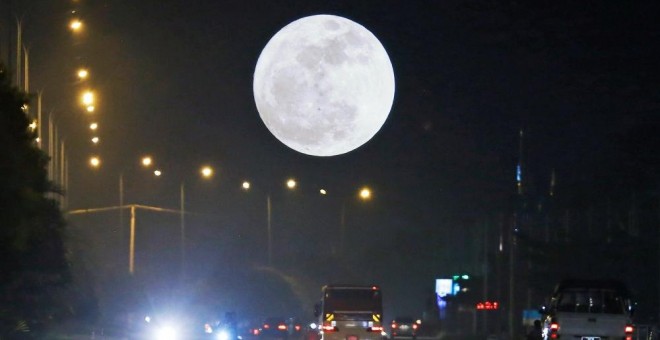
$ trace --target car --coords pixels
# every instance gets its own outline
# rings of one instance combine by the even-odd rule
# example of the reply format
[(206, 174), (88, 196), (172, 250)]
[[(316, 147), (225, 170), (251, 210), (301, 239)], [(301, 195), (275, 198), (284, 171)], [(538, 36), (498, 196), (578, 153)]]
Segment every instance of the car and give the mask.
[(419, 322), (411, 317), (398, 317), (393, 319), (390, 326), (390, 335), (391, 339), (404, 338), (409, 338), (416, 339), (417, 333), (419, 326)]
[(298, 318), (292, 317), (286, 320), (288, 334), (291, 339), (299, 339), (302, 337), (303, 333), (303, 324)]
[(278, 317), (270, 317), (265, 319), (260, 329), (259, 336), (261, 338), (267, 339), (271, 339), (288, 340), (289, 336), (289, 326), (286, 318)]
[(545, 340), (560, 338), (565, 339), (623, 339), (632, 338), (634, 331), (634, 326), (632, 322), (632, 304), (629, 291), (624, 283), (614, 280), (593, 280), (567, 279), (559, 283), (556, 287), (551, 298), (550, 306), (541, 308), (540, 313), (544, 315), (542, 335)]

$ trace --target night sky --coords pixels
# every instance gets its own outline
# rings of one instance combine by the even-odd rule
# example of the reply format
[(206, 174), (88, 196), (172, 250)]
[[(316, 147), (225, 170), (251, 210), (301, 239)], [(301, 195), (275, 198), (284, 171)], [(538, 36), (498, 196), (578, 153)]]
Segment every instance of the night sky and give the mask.
[[(190, 248), (191, 276), (208, 284), (223, 276), (226, 290), (248, 297), (253, 286), (227, 277), (232, 270), (266, 264), (266, 195), (272, 200), (273, 267), (294, 277), (313, 293), (325, 282), (372, 282), (382, 284), (389, 314), (419, 315), (433, 286), (433, 278), (460, 272), (480, 273), (482, 254), (480, 220), (511, 212), (519, 150), (519, 129), (525, 130), (524, 154), (527, 183), (539, 194), (548, 190), (553, 169), (557, 179), (557, 195), (566, 197), (585, 190), (595, 195), (612, 193), (606, 183), (619, 187), (631, 184), (657, 193), (660, 97), (660, 2), (566, 1), (537, 3), (496, 1), (78, 1), (2, 1), (1, 60), (14, 53), (14, 14), (23, 18), (23, 40), (30, 50), (30, 91), (43, 90), (44, 112), (54, 112), (67, 148), (69, 168), (69, 209), (104, 207), (118, 204), (118, 177), (121, 172), (125, 180), (125, 202), (179, 209), (180, 183), (185, 183)], [(382, 129), (368, 143), (349, 153), (333, 157), (312, 157), (291, 150), (269, 133), (256, 110), (252, 90), (253, 72), (261, 50), (275, 33), (294, 20), (319, 13), (343, 16), (368, 28), (386, 48), (394, 68), (396, 89), (392, 110)], [(161, 276), (178, 266), (178, 216), (146, 215), (138, 239), (138, 267)], [(72, 228), (97, 228), (113, 235), (96, 240), (102, 249), (119, 248), (113, 241), (125, 236), (115, 213), (72, 218)], [(98, 95), (97, 111), (90, 115), (81, 108), (77, 98), (87, 83)], [(139, 158), (148, 152), (165, 175), (155, 180), (138, 166)], [(198, 167), (204, 163), (214, 166), (217, 174), (210, 182), (198, 178)], [(92, 119), (99, 122), (101, 143), (93, 147), (87, 125)], [(346, 224), (345, 257), (338, 256), (342, 205)], [(67, 30), (68, 20), (78, 15), (86, 26), (80, 35)], [(74, 72), (80, 65), (90, 68), (91, 78), (86, 84), (77, 83)], [(373, 189), (373, 199), (360, 203), (354, 194), (363, 184)], [(93, 171), (86, 163), (91, 153), (102, 156), (102, 168)], [(300, 183), (295, 193), (287, 192), (282, 183), (291, 175)], [(246, 194), (239, 189), (242, 180), (249, 179), (255, 189)], [(328, 189), (327, 197), (319, 197), (318, 188)], [(225, 301), (245, 302), (235, 295)], [(243, 276), (253, 281), (255, 273)]]

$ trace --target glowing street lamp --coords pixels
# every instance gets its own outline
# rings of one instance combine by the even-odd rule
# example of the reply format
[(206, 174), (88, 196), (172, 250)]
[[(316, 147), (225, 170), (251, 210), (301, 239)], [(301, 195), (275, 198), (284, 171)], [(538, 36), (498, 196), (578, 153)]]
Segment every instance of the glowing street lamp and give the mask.
[(203, 166), (200, 171), (202, 176), (205, 178), (209, 178), (214, 175), (213, 174), (214, 171), (213, 170), (210, 166)]
[(86, 107), (87, 112), (91, 113), (94, 112), (95, 108), (93, 105), (90, 105)]
[(151, 166), (153, 161), (151, 157), (150, 156), (146, 156), (142, 158), (141, 163), (143, 167), (147, 167)]
[(101, 162), (99, 157), (97, 156), (92, 156), (89, 161), (89, 164), (94, 168), (98, 168), (100, 166), (100, 162)]
[(93, 144), (98, 144), (99, 140), (99, 137), (96, 137), (96, 136), (91, 139), (91, 140)]
[(93, 92), (88, 90), (82, 94), (82, 103), (87, 106), (89, 106), (93, 105), (94, 101), (94, 94)]
[(75, 32), (80, 31), (82, 28), (82, 22), (78, 19), (74, 19), (70, 22), (69, 27), (70, 29)]
[(359, 197), (363, 200), (367, 200), (370, 199), (372, 194), (370, 189), (366, 187), (365, 187), (361, 189), (359, 193)]
[[(270, 192), (266, 192), (266, 210), (267, 222), (266, 226), (267, 242), (267, 262), (270, 267), (272, 264), (273, 243), (272, 222), (272, 210), (271, 197)], [(297, 184), (296, 180), (292, 178), (288, 178), (285, 183), (287, 189), (292, 190), (296, 188)], [(248, 180), (244, 180), (241, 185), (242, 190), (246, 191), (246, 192), (251, 190), (251, 184)]]
[(86, 79), (89, 75), (89, 71), (86, 69), (79, 69), (77, 73), (78, 78), (81, 80), (82, 80)]
[(98, 128), (98, 123), (94, 123), (96, 122), (92, 123), (91, 123), (89, 127), (92, 130), (97, 130)]
[[(123, 229), (123, 212), (124, 202), (124, 176), (123, 172), (119, 172), (119, 207), (120, 205), (119, 214), (119, 224)], [(142, 157), (139, 161), (143, 168), (148, 168), (152, 165), (153, 161), (151, 157), (147, 155)], [(157, 169), (153, 171), (153, 176), (158, 177), (162, 175), (162, 172)], [(94, 130), (98, 128), (97, 122), (90, 125), (90, 129)]]
[[(181, 256), (180, 273), (182, 279), (184, 279), (186, 275), (186, 237), (185, 214), (185, 183), (182, 181), (180, 184), (180, 244)], [(201, 168), (200, 172), (201, 176), (205, 179), (209, 179), (213, 176), (214, 172), (211, 166), (206, 165)]]
[(320, 189), (319, 192), (321, 195), (327, 195), (327, 191), (324, 189)]
[[(340, 223), (340, 231), (339, 250), (340, 254), (343, 254), (344, 246), (345, 242), (346, 226), (346, 201), (344, 201), (341, 208)], [(372, 198), (372, 194), (371, 190), (367, 187), (362, 187), (358, 193), (358, 198), (362, 201), (367, 201)]]

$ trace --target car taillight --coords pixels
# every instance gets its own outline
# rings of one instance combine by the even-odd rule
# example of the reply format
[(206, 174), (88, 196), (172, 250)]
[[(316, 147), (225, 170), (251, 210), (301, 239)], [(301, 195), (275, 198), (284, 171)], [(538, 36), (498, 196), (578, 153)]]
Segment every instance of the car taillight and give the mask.
[(283, 324), (280, 324), (277, 326), (278, 330), (286, 330), (287, 328), (287, 326)]
[(264, 324), (263, 327), (265, 329), (269, 329), (270, 327), (270, 325), (268, 324)]
[(418, 327), (418, 325), (417, 324), (413, 324), (412, 327), (415, 331)]
[(634, 331), (634, 327), (631, 325), (626, 325), (624, 330), (625, 332), (626, 337), (624, 338), (627, 340), (632, 340), (633, 337), (632, 336)]
[(333, 332), (338, 331), (338, 328), (335, 326), (330, 325), (332, 324), (323, 324), (322, 326), (322, 330), (325, 332)]
[(397, 328), (397, 324), (396, 323), (392, 323), (391, 326), (392, 329), (396, 329)]
[(259, 329), (253, 329), (252, 332), (253, 335), (259, 335)]
[(373, 332), (381, 332), (383, 331), (383, 327), (381, 326), (373, 326), (368, 328), (368, 331)]
[(558, 337), (559, 324), (556, 322), (552, 322), (549, 327), (550, 329), (550, 334), (549, 334), (551, 339), (557, 339)]
[(294, 327), (296, 331), (300, 331), (301, 330), (301, 326), (299, 325), (295, 325)]

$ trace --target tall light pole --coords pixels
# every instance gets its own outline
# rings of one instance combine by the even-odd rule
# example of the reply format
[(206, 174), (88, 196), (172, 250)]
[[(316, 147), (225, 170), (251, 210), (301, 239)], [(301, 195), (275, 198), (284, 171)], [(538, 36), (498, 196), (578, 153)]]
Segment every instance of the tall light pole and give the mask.
[[(339, 253), (343, 255), (345, 241), (346, 223), (346, 200), (343, 200), (342, 203), (340, 215), (340, 238)], [(362, 201), (369, 201), (372, 197), (372, 193), (371, 189), (365, 186), (361, 188), (358, 192), (358, 199)]]
[(272, 221), (271, 215), (272, 217), (271, 199), (270, 194), (267, 194), (267, 222), (268, 254), (268, 259), (267, 257), (269, 267), (272, 267), (272, 230), (271, 219)]
[[(119, 206), (122, 207), (124, 206), (124, 181), (123, 172), (120, 172), (118, 180), (119, 202)], [(144, 168), (149, 168), (153, 162), (151, 157), (147, 155), (141, 158), (140, 163)], [(119, 222), (120, 234), (123, 239), (123, 228), (124, 224), (123, 219), (123, 209), (119, 209)], [(90, 127), (93, 131), (99, 126), (95, 123), (91, 123)], [(158, 176), (157, 174), (154, 175)]]
[(130, 237), (129, 242), (128, 265), (128, 270), (129, 274), (133, 275), (135, 271), (135, 255), (136, 233), (136, 209), (140, 209), (159, 212), (172, 213), (178, 213), (177, 210), (134, 204), (126, 206), (115, 206), (98, 208), (82, 209), (68, 211), (67, 214), (71, 215), (93, 213), (114, 210), (122, 210), (129, 207), (131, 213), (130, 218)]
[[(266, 196), (266, 218), (267, 248), (267, 263), (269, 267), (272, 266), (273, 250), (273, 244), (272, 221), (272, 206), (271, 193), (267, 191)], [(297, 181), (293, 178), (286, 179), (285, 185), (288, 190), (294, 190), (298, 185)], [(251, 183), (248, 181), (244, 181), (242, 184), (242, 188), (245, 192), (251, 190)]]
[[(181, 279), (184, 280), (186, 276), (186, 260), (187, 256), (186, 247), (186, 235), (185, 212), (185, 183), (182, 181), (180, 184), (180, 240), (181, 262), (180, 266)], [(207, 179), (213, 178), (214, 173), (214, 169), (210, 166), (206, 165), (201, 167), (200, 172), (202, 178)]]
[(186, 273), (185, 275), (186, 252), (186, 245), (185, 238), (186, 240), (185, 219), (185, 187), (183, 182), (181, 182), (180, 187), (180, 241), (181, 261), (180, 268), (181, 280), (185, 279)]

